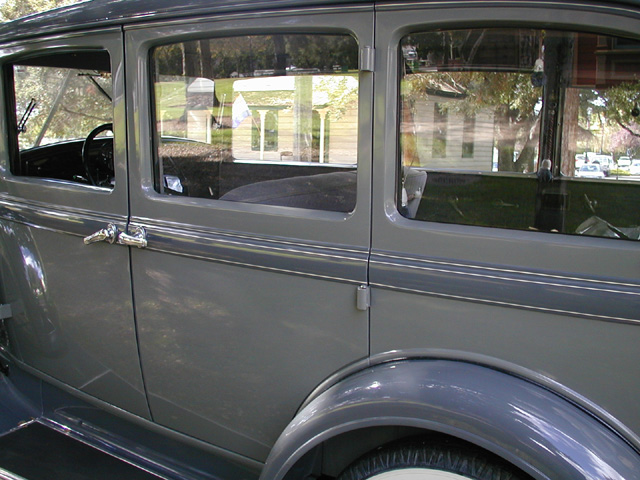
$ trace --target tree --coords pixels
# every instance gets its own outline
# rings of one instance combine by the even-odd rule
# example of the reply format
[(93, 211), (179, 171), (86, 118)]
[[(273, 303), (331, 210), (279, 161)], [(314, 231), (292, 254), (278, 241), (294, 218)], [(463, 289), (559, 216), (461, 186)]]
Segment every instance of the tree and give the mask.
[(0, 8), (0, 21), (10, 21), (24, 16), (58, 7), (77, 3), (82, 0), (6, 0)]
[(442, 100), (438, 105), (439, 110), (457, 113), (467, 116), (472, 116), (484, 110), (489, 110), (493, 113), (496, 142), (495, 146), (498, 153), (498, 167), (500, 171), (533, 171), (536, 148), (538, 142), (537, 129), (540, 119), (539, 112), (535, 107), (541, 99), (542, 90), (531, 85), (530, 74), (503, 72), (453, 72), (441, 73), (413, 74), (407, 77), (404, 87), (404, 94), (409, 102), (424, 101), (431, 95), (444, 92), (451, 97), (451, 101)]
[(609, 146), (612, 152), (618, 153), (620, 155), (625, 155), (636, 156), (639, 151), (640, 153), (640, 135), (631, 132), (636, 132), (640, 131), (640, 126), (634, 123), (630, 123), (627, 129), (623, 128), (615, 132), (612, 136)]
[(478, 29), (414, 34), (404, 37), (402, 47), (407, 69), (403, 86), (403, 94), (408, 106), (420, 102), (426, 102), (430, 96), (436, 101), (440, 113), (452, 112), (467, 117), (472, 117), (481, 112), (491, 112), (494, 124), (494, 137), (499, 171), (531, 172), (534, 168), (541, 114), (538, 106), (542, 102), (543, 88), (532, 80), (531, 67), (539, 55), (539, 46), (542, 41), (542, 34), (526, 30), (517, 31), (517, 35), (502, 30)]

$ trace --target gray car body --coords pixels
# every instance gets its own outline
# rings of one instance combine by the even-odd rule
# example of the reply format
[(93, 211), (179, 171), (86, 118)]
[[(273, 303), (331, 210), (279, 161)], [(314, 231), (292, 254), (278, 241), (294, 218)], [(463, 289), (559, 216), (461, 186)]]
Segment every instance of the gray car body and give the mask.
[[(95, 0), (0, 25), (0, 59), (3, 63), (47, 49), (108, 48), (114, 77), (114, 139), (116, 186), (113, 191), (12, 175), (8, 168), (9, 148), (5, 139), (0, 146), (0, 205), (3, 303), (11, 305), (13, 317), (7, 320), (12, 348), (1, 355), (45, 386), (22, 389), (24, 395), (37, 398), (40, 408), (15, 407), (69, 428), (69, 418), (82, 419), (82, 409), (67, 408), (67, 393), (114, 416), (108, 427), (121, 432), (123, 419), (141, 429), (120, 447), (130, 452), (152, 432), (257, 473), (265, 480), (295, 478), (296, 472), (321, 468), (332, 475), (377, 444), (425, 432), (438, 432), (460, 438), (499, 455), (536, 478), (640, 478), (639, 355), (640, 291), (637, 243), (604, 239), (416, 222), (401, 217), (396, 209), (397, 79), (399, 38), (415, 29), (479, 25), (534, 25), (549, 28), (600, 29), (608, 33), (637, 36), (640, 26), (640, 2), (379, 2), (305, 1), (192, 2), (180, 7), (169, 1), (137, 2)], [(153, 190), (149, 71), (149, 49), (161, 43), (202, 36), (212, 31), (227, 35), (280, 31), (348, 32), (356, 37), (361, 48), (357, 209), (349, 214), (161, 196)], [(147, 229), (147, 249), (104, 244), (84, 246), (81, 239), (112, 223), (123, 231), (133, 224)], [(370, 306), (358, 300), (358, 289), (369, 292)], [(322, 449), (335, 454), (335, 460), (317, 460)], [(9, 124), (3, 117), (0, 128), (7, 139)], [(177, 332), (169, 345), (163, 338), (165, 332)]]

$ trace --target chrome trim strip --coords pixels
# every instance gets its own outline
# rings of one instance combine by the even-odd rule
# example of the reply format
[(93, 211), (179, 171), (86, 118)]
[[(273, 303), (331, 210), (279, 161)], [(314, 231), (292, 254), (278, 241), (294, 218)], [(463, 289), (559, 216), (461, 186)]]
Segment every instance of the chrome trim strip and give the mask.
[[(359, 285), (366, 282), (368, 252), (366, 248), (346, 247), (299, 242), (209, 230), (200, 230), (193, 226), (173, 223), (163, 223), (135, 217), (133, 227), (144, 227), (147, 232), (148, 250), (235, 265)], [(55, 206), (34, 202), (18, 202), (0, 195), (0, 221), (10, 221), (37, 228), (83, 237), (114, 223), (124, 232), (128, 217), (120, 215), (109, 216), (85, 210)]]
[(640, 284), (620, 282), (604, 278), (565, 276), (550, 272), (520, 271), (512, 269), (444, 261), (439, 259), (401, 257), (396, 255), (374, 252), (371, 259), (370, 276), (372, 286), (379, 288), (492, 305), (616, 322), (640, 324)]
[(0, 467), (0, 480), (26, 480), (25, 478), (18, 475), (12, 473)]
[(76, 429), (47, 417), (42, 417), (37, 420), (40, 424), (72, 439), (99, 451), (133, 467), (162, 479), (178, 478), (182, 480), (191, 480), (191, 479), (165, 465), (148, 458), (131, 449), (127, 449), (120, 445), (114, 443), (103, 437), (99, 436), (96, 430), (91, 436), (85, 432)]
[(350, 247), (343, 248), (319, 244), (296, 242), (285, 240), (207, 230), (201, 230), (188, 225), (162, 224), (135, 218), (131, 222), (146, 229), (148, 244), (145, 250), (159, 252), (251, 268), (304, 276), (359, 285), (366, 282), (368, 251), (365, 247), (361, 249)]
[[(17, 367), (37, 379), (44, 381), (43, 385), (49, 385), (81, 400), (114, 416), (132, 424), (137, 428), (142, 428), (152, 433), (169, 438), (210, 455), (220, 457), (241, 467), (258, 472), (264, 467), (263, 463), (178, 432), (136, 415), (90, 395), (22, 362), (17, 362)], [(134, 458), (146, 458), (151, 456), (119, 446), (120, 442), (106, 431), (97, 428), (89, 423), (84, 423), (80, 429), (78, 419), (65, 415), (56, 408), (52, 410), (46, 410), (44, 415), (33, 420), (50, 427), (55, 423), (68, 432), (80, 435), (84, 432), (97, 442), (117, 448), (121, 455), (131, 453)], [(172, 472), (176, 469), (165, 464), (163, 470)], [(164, 465), (155, 461), (151, 464)], [(84, 441), (90, 445), (95, 446), (90, 442)], [(182, 478), (170, 476), (170, 478)]]
[(0, 197), (0, 219), (42, 229), (84, 237), (106, 226), (110, 223), (115, 223), (121, 226), (125, 226), (128, 218), (124, 215), (118, 215), (98, 214), (93, 211), (57, 206), (36, 202), (15, 201), (6, 197)]

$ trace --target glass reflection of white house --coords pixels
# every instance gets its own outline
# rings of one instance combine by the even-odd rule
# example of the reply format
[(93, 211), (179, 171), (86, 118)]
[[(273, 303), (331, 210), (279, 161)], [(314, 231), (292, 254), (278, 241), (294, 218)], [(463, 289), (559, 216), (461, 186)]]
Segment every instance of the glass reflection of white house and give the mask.
[[(358, 83), (357, 77), (348, 75), (318, 75), (314, 76), (282, 76), (242, 79), (234, 82), (234, 116), (242, 113), (243, 118), (234, 129), (232, 145), (233, 157), (237, 159), (275, 161), (308, 161), (324, 163), (356, 164), (357, 130), (357, 102), (350, 102), (349, 97), (357, 95)], [(246, 107), (237, 108), (237, 102), (245, 103)]]
[(412, 166), (423, 166), (433, 169), (457, 169), (481, 171), (491, 171), (494, 153), (494, 112), (489, 108), (480, 109), (471, 116), (450, 107), (452, 102), (462, 101), (450, 92), (443, 90), (434, 92), (414, 103), (411, 112), (413, 118), (405, 118), (405, 123), (402, 128), (405, 133), (411, 132), (415, 137), (416, 157)]

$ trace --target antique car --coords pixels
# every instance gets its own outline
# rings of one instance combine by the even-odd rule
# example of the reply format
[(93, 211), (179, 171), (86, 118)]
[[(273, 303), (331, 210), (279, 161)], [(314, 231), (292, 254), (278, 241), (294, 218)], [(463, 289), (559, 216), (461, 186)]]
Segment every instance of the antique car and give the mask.
[(640, 479), (640, 183), (630, 175), (579, 179), (577, 157), (585, 152), (628, 152), (640, 134), (640, 2), (633, 0), (423, 0), (403, 1), (351, 0), (189, 0), (93, 0), (0, 24), (0, 479), (70, 478), (285, 480)]

